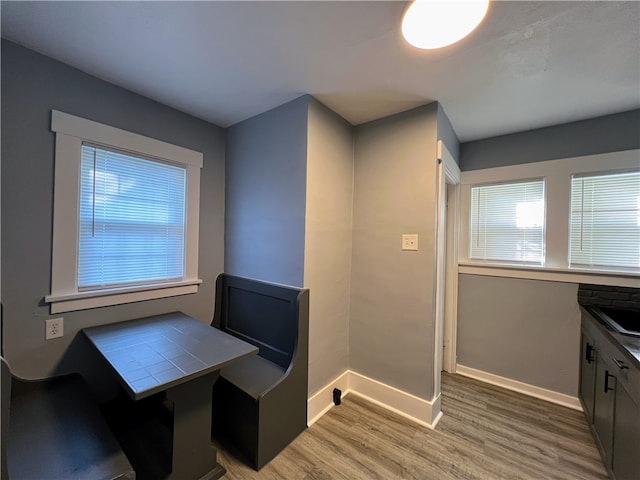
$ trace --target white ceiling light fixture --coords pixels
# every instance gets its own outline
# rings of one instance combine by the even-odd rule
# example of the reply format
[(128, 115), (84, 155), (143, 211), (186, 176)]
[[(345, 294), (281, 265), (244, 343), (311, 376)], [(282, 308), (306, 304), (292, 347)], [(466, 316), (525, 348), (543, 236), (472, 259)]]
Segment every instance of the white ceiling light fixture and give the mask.
[(489, 5), (489, 0), (414, 0), (405, 13), (402, 23), (402, 33), (409, 44), (421, 49), (435, 49), (450, 45), (460, 40), (469, 34), (478, 26), (485, 16)]

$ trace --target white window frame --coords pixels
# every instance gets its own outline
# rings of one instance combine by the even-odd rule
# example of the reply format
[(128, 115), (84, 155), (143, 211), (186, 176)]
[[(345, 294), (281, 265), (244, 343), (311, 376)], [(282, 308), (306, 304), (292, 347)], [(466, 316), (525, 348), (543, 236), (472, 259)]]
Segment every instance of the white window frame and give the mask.
[[(200, 173), (203, 163), (202, 153), (58, 111), (52, 110), (51, 129), (56, 135), (55, 158), (53, 232), (51, 284), (51, 294), (44, 298), (50, 305), (52, 314), (195, 293), (202, 282), (198, 277), (198, 250), (200, 190)], [(81, 149), (83, 141), (101, 146), (161, 160), (186, 167), (187, 173), (186, 193), (187, 197), (185, 236), (185, 272), (182, 280), (154, 285), (129, 286), (107, 289), (78, 291), (77, 277)]]
[[(573, 174), (604, 173), (619, 170), (640, 170), (640, 149), (623, 151), (516, 165), (461, 172), (461, 190), (459, 259), (459, 273), (580, 283), (592, 283), (636, 287), (640, 285), (639, 275), (622, 273), (618, 271), (569, 268), (569, 237), (571, 178)], [(546, 207), (545, 230), (545, 261), (543, 266), (527, 265), (507, 265), (469, 259), (470, 211), (470, 192), (473, 185), (516, 181), (531, 178), (545, 178)]]

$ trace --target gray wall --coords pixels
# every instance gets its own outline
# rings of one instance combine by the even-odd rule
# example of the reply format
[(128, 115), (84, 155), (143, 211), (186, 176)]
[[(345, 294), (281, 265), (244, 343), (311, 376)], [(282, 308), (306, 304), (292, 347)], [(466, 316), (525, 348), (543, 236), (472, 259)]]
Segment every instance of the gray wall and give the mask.
[[(354, 204), (350, 331), (350, 367), (357, 372), (427, 400), (432, 399), (433, 365), (433, 322), (436, 163), (437, 104), (433, 103), (423, 107), (357, 127), (355, 138)], [(401, 237), (403, 233), (419, 233), (419, 251), (401, 251)]]
[(640, 148), (640, 108), (631, 111), (555, 126), (465, 143), (461, 144), (461, 170), (466, 171), (501, 166), (581, 156)]
[(460, 157), (460, 144), (457, 136), (441, 104), (438, 103), (437, 118), (437, 131), (438, 139), (442, 141), (453, 158), (458, 165), (460, 164), (459, 155)]
[(307, 149), (307, 123), (309, 96), (303, 96), (284, 105), (230, 127), (227, 136), (226, 182), (225, 259), (225, 272), (232, 274), (278, 283), (302, 287), (304, 279), (305, 217)]
[(309, 105), (307, 178), (304, 286), (310, 289), (310, 330), (309, 361), (309, 394), (316, 392), (349, 368), (349, 321), (351, 258), (353, 179), (353, 129), (347, 122), (313, 98)]
[(576, 397), (578, 392), (580, 316), (577, 300), (577, 284), (535, 280), (492, 277), (461, 274), (459, 278), (458, 329), (457, 355), (459, 364), (572, 396)]
[[(569, 395), (577, 396), (578, 369), (579, 321), (576, 284), (470, 275), (459, 275), (457, 363)], [(464, 171), (640, 148), (640, 109), (582, 121), (461, 144), (461, 167)]]
[[(4, 352), (16, 374), (28, 378), (38, 378), (61, 372), (90, 370), (92, 352), (88, 353), (79, 330), (85, 327), (178, 310), (209, 323), (212, 316), (215, 277), (223, 270), (224, 174), (224, 131), (215, 126), (142, 97), (14, 44), (2, 40), (2, 216), (2, 298), (4, 305)], [(44, 320), (50, 318), (49, 307), (42, 298), (50, 292), (54, 150), (54, 135), (50, 130), (51, 108), (199, 151), (204, 153), (204, 166), (201, 172), (199, 276), (204, 281), (196, 294), (63, 314), (65, 337), (44, 342)]]

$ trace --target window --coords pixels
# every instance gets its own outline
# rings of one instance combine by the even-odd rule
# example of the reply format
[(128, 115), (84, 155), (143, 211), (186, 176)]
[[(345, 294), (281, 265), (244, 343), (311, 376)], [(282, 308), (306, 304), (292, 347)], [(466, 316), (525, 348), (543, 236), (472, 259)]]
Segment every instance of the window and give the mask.
[(56, 313), (178, 295), (196, 292), (199, 281), (197, 274), (199, 206), (199, 180), (202, 157), (201, 153), (52, 110), (52, 129), (56, 134), (56, 143), (52, 275), (52, 290), (45, 300), (51, 303), (51, 313)]
[(621, 172), (593, 175), (573, 175), (571, 181), (571, 204), (569, 258), (570, 267), (589, 268), (604, 270), (640, 271), (640, 172)]
[(476, 186), (471, 188), (470, 229), (470, 258), (478, 260), (518, 263), (543, 264), (544, 260), (545, 208), (545, 185), (544, 180)]
[[(462, 172), (460, 194), (460, 228), (459, 273), (568, 282), (637, 287), (640, 276), (640, 150), (635, 149), (584, 156), (487, 168)], [(535, 191), (514, 193), (528, 185)]]
[(82, 150), (80, 197), (78, 267), (78, 290), (95, 289), (124, 285), (166, 282), (183, 278), (184, 271), (184, 247), (186, 168), (107, 150), (84, 144)]

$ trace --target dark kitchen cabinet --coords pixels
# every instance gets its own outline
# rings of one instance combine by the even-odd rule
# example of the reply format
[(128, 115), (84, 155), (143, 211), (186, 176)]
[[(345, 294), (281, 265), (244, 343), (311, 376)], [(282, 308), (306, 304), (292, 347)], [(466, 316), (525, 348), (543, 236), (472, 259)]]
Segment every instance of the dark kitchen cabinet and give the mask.
[(637, 358), (627, 348), (632, 344), (632, 350), (637, 351), (636, 341), (618, 337), (613, 333), (589, 311), (585, 311), (582, 318), (580, 376), (579, 394), (585, 411), (585, 416), (588, 421), (606, 468), (614, 480), (640, 480), (640, 365)]
[(620, 385), (616, 389), (615, 412), (614, 424), (615, 440), (613, 447), (613, 470), (617, 480), (635, 480), (640, 479), (640, 407), (635, 403), (627, 390)]
[(593, 423), (595, 428), (596, 437), (604, 457), (605, 465), (611, 465), (614, 427), (615, 389), (615, 377), (609, 372), (608, 363), (604, 360), (603, 355), (598, 355), (596, 363), (596, 376)]
[(596, 358), (597, 354), (591, 334), (583, 328), (581, 332), (581, 347), (580, 380), (580, 395), (586, 415), (590, 423), (593, 422), (595, 392), (596, 374)]

